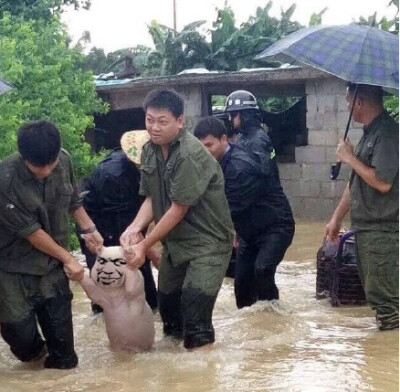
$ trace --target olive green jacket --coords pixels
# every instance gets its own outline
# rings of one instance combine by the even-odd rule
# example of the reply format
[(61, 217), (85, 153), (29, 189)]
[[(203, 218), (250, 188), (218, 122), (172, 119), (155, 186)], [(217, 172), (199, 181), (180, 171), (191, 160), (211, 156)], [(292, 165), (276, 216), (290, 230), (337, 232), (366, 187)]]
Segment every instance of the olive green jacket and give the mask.
[(59, 261), (33, 247), (26, 237), (39, 229), (43, 229), (60, 245), (67, 249), (69, 245), (69, 213), (74, 211), (81, 206), (74, 177), (69, 155), (65, 150), (61, 150), (59, 157), (59, 162), (51, 174), (45, 180), (39, 181), (28, 169), (19, 153), (9, 156), (0, 163), (0, 271), (37, 275), (43, 275), (60, 265)]
[(164, 250), (171, 256), (172, 262), (176, 265), (207, 254), (220, 254), (231, 250), (233, 238), (233, 228), (229, 209), (224, 190), (224, 180), (222, 171), (219, 164), (196, 138), (183, 129), (169, 147), (169, 155), (166, 162), (162, 156), (161, 147), (149, 142), (144, 146), (141, 161), (141, 181), (140, 194), (147, 197), (151, 197), (154, 219), (156, 224), (170, 207), (172, 202), (184, 205), (191, 206), (181, 222), (163, 239)]
[(364, 128), (364, 133), (355, 151), (356, 157), (362, 162), (368, 166), (374, 168), (377, 178), (392, 185), (390, 191), (384, 194), (368, 185), (355, 171), (352, 171), (350, 178), (350, 191), (351, 201), (350, 208), (352, 225), (352, 229), (359, 231), (370, 230), (394, 232), (398, 231), (399, 217), (399, 135), (398, 124), (385, 112), (375, 118), (368, 126)]

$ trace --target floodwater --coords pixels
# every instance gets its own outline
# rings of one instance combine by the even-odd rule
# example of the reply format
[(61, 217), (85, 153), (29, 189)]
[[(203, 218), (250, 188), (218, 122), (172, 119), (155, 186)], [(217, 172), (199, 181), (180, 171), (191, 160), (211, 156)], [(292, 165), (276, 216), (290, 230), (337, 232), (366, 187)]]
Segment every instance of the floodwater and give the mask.
[(265, 305), (258, 303), (252, 307), (240, 310), (235, 308), (232, 279), (225, 279), (214, 312), (214, 322), (216, 333), (216, 342), (210, 350), (188, 352), (178, 342), (162, 336), (160, 317), (156, 314), (156, 342), (152, 351), (144, 353), (127, 352), (115, 353), (109, 349), (102, 316), (91, 316), (89, 301), (79, 286), (73, 282), (72, 287), (75, 295), (73, 304), (76, 350), (80, 359), (79, 368), (67, 371), (42, 369), (42, 362), (23, 364), (14, 359), (4, 342), (0, 341), (0, 392), (232, 392), (284, 391), (288, 392), (399, 391), (399, 358), (398, 331), (377, 332), (372, 311), (367, 307), (345, 307), (333, 308), (327, 300), (315, 300), (316, 253), (322, 239), (324, 225), (320, 223), (298, 223), (295, 240), (278, 269), (277, 282), (280, 289), (283, 314), (266, 310)]

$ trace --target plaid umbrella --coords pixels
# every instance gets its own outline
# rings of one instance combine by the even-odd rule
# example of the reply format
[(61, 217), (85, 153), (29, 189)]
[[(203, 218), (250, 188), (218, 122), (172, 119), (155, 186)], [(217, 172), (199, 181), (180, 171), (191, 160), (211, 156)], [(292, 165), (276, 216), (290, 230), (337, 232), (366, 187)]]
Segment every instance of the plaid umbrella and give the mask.
[(347, 25), (325, 26), (320, 25), (301, 29), (281, 39), (256, 56), (255, 59), (274, 58), (290, 62), (297, 61), (331, 74), (352, 83), (382, 86), (387, 89), (399, 90), (399, 40), (398, 36), (371, 26), (351, 24)]
[(8, 83), (2, 79), (0, 77), (0, 95), (9, 91), (9, 90), (13, 89), (13, 86), (12, 86)]

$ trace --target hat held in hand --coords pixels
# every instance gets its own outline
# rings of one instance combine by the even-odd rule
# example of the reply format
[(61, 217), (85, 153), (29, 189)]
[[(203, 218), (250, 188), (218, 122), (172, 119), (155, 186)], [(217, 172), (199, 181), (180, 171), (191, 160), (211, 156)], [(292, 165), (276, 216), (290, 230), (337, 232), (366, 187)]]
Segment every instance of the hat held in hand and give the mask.
[(147, 130), (134, 130), (126, 132), (122, 135), (120, 143), (121, 143), (121, 147), (124, 152), (128, 158), (136, 164), (140, 166), (141, 160), (142, 148), (146, 142), (150, 140), (150, 137)]

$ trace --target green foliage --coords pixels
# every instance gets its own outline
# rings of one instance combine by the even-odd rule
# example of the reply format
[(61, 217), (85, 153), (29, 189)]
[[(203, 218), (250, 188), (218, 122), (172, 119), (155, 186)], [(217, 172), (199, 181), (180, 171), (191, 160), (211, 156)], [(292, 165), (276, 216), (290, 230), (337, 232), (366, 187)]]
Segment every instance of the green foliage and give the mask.
[(384, 106), (385, 108), (392, 117), (398, 122), (399, 122), (399, 97), (397, 96), (389, 96), (384, 98)]
[[(273, 2), (269, 1), (266, 6), (257, 8), (255, 16), (249, 17), (248, 21), (237, 27), (234, 13), (226, 1), (224, 9), (217, 9), (217, 16), (210, 32), (203, 29), (204, 21), (198, 21), (188, 24), (180, 32), (160, 24), (156, 21), (152, 21), (148, 27), (155, 49), (141, 47), (126, 49), (106, 55), (97, 49), (90, 52), (86, 59), (85, 69), (90, 69), (97, 73), (106, 72), (106, 68), (114, 73), (112, 57), (116, 62), (130, 52), (133, 56), (134, 63), (143, 76), (159, 76), (175, 74), (185, 69), (204, 67), (210, 70), (219, 70), (234, 71), (243, 68), (249, 68), (257, 65), (253, 59), (255, 55), (285, 35), (302, 27), (298, 22), (293, 22), (291, 19), (296, 7), (294, 4), (286, 10), (281, 10), (280, 18), (270, 17), (269, 13)], [(263, 62), (263, 66), (269, 65)]]
[(310, 18), (309, 25), (310, 26), (318, 25), (322, 24), (322, 19), (323, 15), (328, 9), (326, 6), (323, 10), (318, 13), (313, 13)]
[(274, 97), (272, 98), (262, 98), (257, 100), (259, 107), (269, 112), (276, 113), (278, 113), (286, 110), (298, 102), (301, 98), (302, 97)]
[(80, 248), (80, 246), (78, 238), (76, 232), (76, 226), (74, 221), (70, 220), (69, 227), (69, 235), (70, 247), (69, 245), (70, 250), (74, 251), (75, 250), (79, 250)]
[(91, 0), (8, 0), (0, 0), (0, 18), (6, 13), (28, 20), (39, 19), (52, 19), (53, 15), (58, 14), (62, 11), (64, 6), (73, 6), (76, 10), (81, 9), (89, 9), (91, 4)]
[[(253, 61), (254, 56), (283, 36), (302, 27), (298, 22), (290, 21), (296, 6), (294, 4), (285, 11), (281, 10), (281, 18), (270, 17), (269, 13), (273, 3), (269, 1), (264, 8), (258, 7), (255, 16), (250, 16), (247, 22), (243, 23), (239, 28), (235, 28), (234, 12), (225, 3), (225, 8), (218, 11), (217, 21), (213, 24), (212, 37), (217, 39), (216, 44), (212, 44), (213, 51), (207, 59), (207, 67), (210, 69), (225, 70), (230, 71), (253, 67), (258, 64)], [(263, 66), (267, 65), (264, 61)]]
[(54, 122), (60, 130), (63, 146), (71, 153), (78, 178), (86, 175), (94, 166), (96, 158), (91, 155), (89, 145), (83, 142), (83, 132), (93, 125), (93, 112), (105, 112), (106, 106), (97, 98), (91, 72), (84, 72), (79, 66), (84, 59), (78, 48), (72, 49), (67, 46), (68, 37), (58, 17), (54, 15), (51, 19), (25, 20), (5, 13), (0, 20), (0, 75), (15, 86), (14, 90), (0, 96), (0, 133), (2, 141), (0, 148), (0, 159), (16, 150), (16, 131), (21, 124), (27, 121), (39, 119), (48, 119)]

